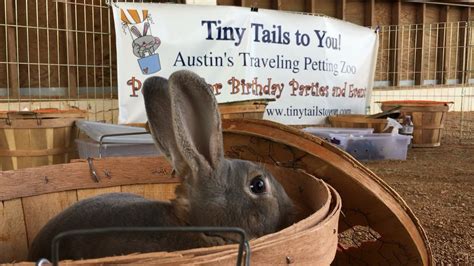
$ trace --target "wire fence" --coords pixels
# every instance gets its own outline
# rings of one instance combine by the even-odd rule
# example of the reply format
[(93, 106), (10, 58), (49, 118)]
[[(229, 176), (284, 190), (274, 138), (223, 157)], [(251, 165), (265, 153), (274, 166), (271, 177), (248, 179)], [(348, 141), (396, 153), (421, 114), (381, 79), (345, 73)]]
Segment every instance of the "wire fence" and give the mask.
[[(0, 41), (0, 68), (0, 109), (9, 111), (32, 110), (39, 108), (53, 108), (64, 109), (75, 107), (88, 111), (90, 120), (103, 120), (116, 123), (118, 114), (117, 89), (116, 54), (112, 12), (105, 0), (0, 0)], [(473, 22), (457, 22), (388, 26), (382, 26), (379, 33), (380, 41), (374, 87), (369, 112), (374, 113), (380, 110), (379, 101), (392, 100), (431, 100), (453, 102), (445, 130), (445, 135), (468, 141), (474, 140), (474, 48)]]
[(112, 15), (108, 7), (104, 2), (99, 0), (67, 1), (38, 0), (34, 1), (18, 0), (2, 0), (0, 4), (0, 35), (5, 37), (4, 42), (0, 42), (0, 77), (0, 97), (2, 110), (18, 110), (44, 108), (68, 108), (75, 106), (89, 111), (93, 120), (110, 120), (107, 114), (117, 109), (114, 100), (117, 96), (116, 73), (116, 56), (113, 33)]
[(458, 22), (388, 26), (381, 26), (379, 36), (379, 47), (373, 93), (371, 100), (370, 113), (380, 112), (380, 101), (395, 100), (426, 100), (450, 102), (450, 111), (447, 116), (444, 132), (447, 137), (452, 137), (453, 140), (474, 141), (474, 76), (473, 72), (474, 66), (474, 22), (459, 21)]

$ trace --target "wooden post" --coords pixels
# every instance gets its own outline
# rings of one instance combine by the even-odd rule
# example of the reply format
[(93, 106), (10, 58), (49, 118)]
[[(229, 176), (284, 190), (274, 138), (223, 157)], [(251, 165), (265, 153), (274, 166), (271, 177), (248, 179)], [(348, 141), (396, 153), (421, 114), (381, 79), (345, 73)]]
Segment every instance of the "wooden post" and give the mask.
[(8, 85), (8, 98), (18, 99), (20, 95), (19, 90), (19, 73), (18, 68), (17, 47), (16, 28), (15, 30), (16, 22), (15, 13), (14, 3), (13, 5), (14, 0), (6, 0), (7, 26), (7, 51), (8, 63)]
[(306, 0), (304, 1), (305, 5), (305, 10), (310, 13), (316, 13), (316, 0)]
[[(400, 34), (400, 28), (392, 28), (390, 31), (390, 40), (389, 63), (389, 79), (392, 83), (391, 86), (399, 86), (400, 79), (399, 72), (399, 68), (401, 64), (401, 58), (399, 54), (399, 50), (402, 42)], [(392, 23), (395, 27), (400, 25), (401, 3), (400, 1), (397, 1), (392, 4), (392, 11), (391, 17)]]
[[(321, 0), (306, 0), (304, 1), (305, 7), (306, 12), (322, 14), (329, 16), (336, 17), (340, 18), (338, 14), (338, 7), (340, 0), (335, 1)], [(344, 1), (344, 7), (345, 5), (345, 0)]]
[(280, 10), (280, 7), (284, 4), (282, 3), (283, 1), (281, 0), (271, 0), (271, 9), (278, 10)]
[(374, 26), (375, 22), (375, 15), (374, 17), (375, 11), (375, 0), (367, 0), (366, 3), (365, 8), (365, 12), (364, 25), (370, 27), (370, 26)]
[(458, 65), (457, 67), (458, 71), (456, 74), (456, 78), (458, 78), (462, 84), (467, 83), (469, 77), (468, 68), (469, 64), (468, 55), (468, 46), (470, 45), (469, 38), (469, 21), (471, 18), (471, 7), (465, 7), (462, 11), (461, 18), (461, 22), (459, 22), (459, 29), (458, 52)]
[[(260, 7), (259, 5), (259, 1), (257, 0), (234, 0), (234, 5), (245, 7)], [(274, 4), (275, 0), (269, 0), (271, 1), (270, 3), (273, 8)]]
[(337, 18), (342, 19), (340, 20), (345, 20), (346, 8), (346, 0), (337, 0), (336, 5)]
[(424, 77), (423, 73), (424, 57), (424, 24), (426, 20), (426, 4), (421, 4), (417, 6), (416, 27), (416, 42), (415, 73), (415, 85), (423, 85)]
[(449, 6), (444, 6), (440, 8), (440, 17), (439, 21), (441, 23), (438, 29), (438, 46), (437, 51), (436, 74), (436, 79), (442, 84), (447, 84), (447, 78), (445, 74), (446, 70), (447, 70), (446, 65), (446, 30), (448, 18)]
[(74, 31), (74, 27), (72, 19), (72, 9), (71, 4), (65, 2), (65, 11), (67, 31), (67, 42), (68, 76), (68, 86), (69, 98), (77, 98), (78, 94), (77, 89), (76, 70), (74, 65), (76, 65), (76, 60)]

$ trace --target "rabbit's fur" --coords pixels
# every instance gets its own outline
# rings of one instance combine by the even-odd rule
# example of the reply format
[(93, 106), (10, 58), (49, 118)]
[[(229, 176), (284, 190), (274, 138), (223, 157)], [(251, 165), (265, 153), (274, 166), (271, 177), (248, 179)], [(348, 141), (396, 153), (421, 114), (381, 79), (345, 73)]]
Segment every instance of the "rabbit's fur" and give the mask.
[[(171, 75), (169, 81), (159, 77), (148, 78), (145, 82), (143, 88), (146, 109), (151, 129), (158, 146), (171, 162), (177, 175), (184, 178), (183, 182), (176, 190), (176, 198), (170, 202), (152, 201), (136, 195), (125, 193), (110, 193), (79, 201), (51, 220), (39, 233), (33, 242), (30, 251), (29, 258), (33, 260), (44, 257), (49, 258), (52, 238), (59, 233), (74, 229), (98, 228), (120, 226), (233, 226), (245, 229), (248, 238), (255, 238), (276, 231), (289, 225), (294, 221), (294, 206), (282, 187), (263, 167), (248, 161), (224, 159), (221, 121), (217, 103), (207, 83), (193, 72), (182, 70)], [(136, 252), (169, 251), (226, 244), (236, 242), (237, 236), (231, 234), (177, 233), (128, 233), (97, 236), (77, 237), (62, 240), (60, 252), (61, 259), (95, 258)], [(254, 193), (250, 187), (255, 178), (264, 181), (265, 189), (263, 193)]]

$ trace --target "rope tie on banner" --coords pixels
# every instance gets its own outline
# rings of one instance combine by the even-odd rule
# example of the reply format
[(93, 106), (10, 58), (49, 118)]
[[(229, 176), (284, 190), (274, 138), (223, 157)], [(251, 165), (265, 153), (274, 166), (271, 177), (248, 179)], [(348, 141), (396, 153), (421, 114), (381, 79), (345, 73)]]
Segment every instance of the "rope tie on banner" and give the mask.
[(250, 11), (253, 12), (258, 12), (258, 1), (256, 0), (254, 0), (252, 3)]
[(109, 6), (110, 7), (114, 6), (114, 7), (118, 8), (118, 5), (112, 0), (105, 0), (105, 4)]
[(375, 33), (379, 33), (381, 28), (380, 25), (377, 25), (376, 29), (375, 27)]

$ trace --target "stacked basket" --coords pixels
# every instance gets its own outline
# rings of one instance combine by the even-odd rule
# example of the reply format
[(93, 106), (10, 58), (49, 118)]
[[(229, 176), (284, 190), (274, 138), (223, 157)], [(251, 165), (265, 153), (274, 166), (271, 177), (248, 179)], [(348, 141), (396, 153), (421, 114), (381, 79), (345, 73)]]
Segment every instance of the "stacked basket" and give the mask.
[(86, 113), (76, 109), (67, 110), (47, 109), (41, 109), (31, 112), (4, 112), (0, 113), (0, 170), (6, 170), (19, 169), (51, 164), (67, 163), (71, 158), (77, 158), (74, 144), (74, 140), (77, 136), (78, 132), (74, 125), (74, 120), (85, 118)]
[(413, 147), (436, 147), (441, 145), (441, 140), (444, 127), (444, 122), (446, 117), (446, 113), (449, 109), (449, 104), (453, 103), (451, 102), (422, 101), (387, 101), (382, 103), (382, 110), (388, 110), (396, 106), (400, 106), (400, 110), (402, 114), (411, 116), (414, 125), (413, 138)]

